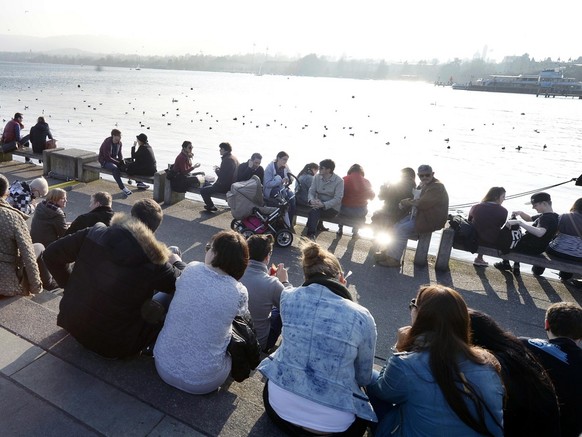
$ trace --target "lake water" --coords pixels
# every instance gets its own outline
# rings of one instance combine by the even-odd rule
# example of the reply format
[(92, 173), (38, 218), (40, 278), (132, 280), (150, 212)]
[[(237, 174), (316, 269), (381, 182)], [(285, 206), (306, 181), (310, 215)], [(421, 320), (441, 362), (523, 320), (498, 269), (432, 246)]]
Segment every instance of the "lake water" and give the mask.
[[(454, 205), (478, 202), (491, 186), (504, 186), (509, 196), (566, 181), (582, 173), (580, 146), (582, 142), (582, 101), (577, 99), (547, 98), (524, 95), (461, 91), (419, 82), (296, 77), (140, 69), (106, 68), (98, 72), (94, 66), (0, 63), (0, 116), (6, 123), (16, 111), (24, 113), (25, 134), (40, 115), (44, 115), (60, 145), (96, 151), (114, 126), (122, 131), (126, 157), (136, 135), (142, 132), (147, 134), (161, 169), (174, 160), (184, 139), (193, 141), (196, 160), (202, 164), (201, 170), (213, 175), (212, 167), (220, 161), (218, 144), (227, 140), (241, 163), (257, 151), (264, 155), (263, 165), (283, 149), (290, 155), (289, 166), (297, 174), (305, 163), (330, 158), (336, 161), (336, 174), (345, 175), (350, 165), (360, 163), (376, 190), (384, 181), (398, 176), (400, 168), (428, 163), (447, 188), (452, 208), (468, 212), (468, 207), (458, 208)], [(549, 190), (556, 212), (568, 211), (575, 199), (582, 196), (582, 188), (570, 183)], [(505, 201), (506, 209), (531, 212), (527, 196)]]

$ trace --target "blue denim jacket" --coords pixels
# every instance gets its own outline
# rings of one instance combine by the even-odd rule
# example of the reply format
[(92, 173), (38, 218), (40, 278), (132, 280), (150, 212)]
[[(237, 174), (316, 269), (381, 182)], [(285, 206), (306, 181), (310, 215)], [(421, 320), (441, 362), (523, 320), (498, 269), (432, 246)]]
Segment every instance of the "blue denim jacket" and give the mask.
[(360, 388), (370, 383), (371, 379), (376, 340), (376, 330), (375, 321), (367, 309), (335, 294), (322, 284), (315, 284), (282, 291), (280, 311), (283, 322), (282, 343), (279, 349), (260, 363), (258, 370), (275, 384), (288, 391), (334, 409), (352, 413), (366, 420), (377, 421), (367, 396)]
[[(434, 378), (430, 369), (428, 352), (414, 352), (410, 353), (398, 353), (391, 357), (377, 379), (367, 388), (375, 407), (379, 407), (378, 414), (382, 416), (381, 410), (387, 406), (389, 411), (380, 421), (374, 435), (379, 437), (386, 436), (476, 436), (480, 435), (465, 424), (451, 409)], [(465, 359), (458, 363), (460, 371), (478, 392), (488, 409), (485, 413), (485, 423), (491, 434), (496, 437), (503, 437), (503, 428), (499, 426), (503, 423), (503, 402), (504, 390), (499, 374), (490, 365), (480, 365)], [(476, 414), (471, 406), (471, 413)], [(390, 410), (392, 404), (397, 405)], [(382, 401), (386, 405), (379, 405)]]

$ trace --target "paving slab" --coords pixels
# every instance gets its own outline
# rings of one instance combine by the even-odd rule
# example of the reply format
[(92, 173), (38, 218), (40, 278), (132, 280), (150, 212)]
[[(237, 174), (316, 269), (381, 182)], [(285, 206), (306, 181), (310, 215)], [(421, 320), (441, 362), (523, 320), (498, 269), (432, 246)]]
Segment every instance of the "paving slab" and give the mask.
[(41, 356), (45, 354), (44, 350), (37, 346), (3, 328), (0, 328), (0, 342), (2, 353), (0, 356), (0, 372), (5, 375), (10, 376), (22, 369)]

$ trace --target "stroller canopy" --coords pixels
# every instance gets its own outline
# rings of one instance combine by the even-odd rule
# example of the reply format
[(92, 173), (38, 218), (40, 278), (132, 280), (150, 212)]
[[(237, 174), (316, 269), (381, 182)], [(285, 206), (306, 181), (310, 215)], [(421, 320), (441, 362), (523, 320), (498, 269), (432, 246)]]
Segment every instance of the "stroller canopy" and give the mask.
[(254, 175), (249, 180), (233, 183), (230, 191), (227, 192), (226, 199), (232, 214), (235, 219), (243, 219), (251, 215), (254, 207), (264, 207), (264, 202), (261, 182), (258, 176)]

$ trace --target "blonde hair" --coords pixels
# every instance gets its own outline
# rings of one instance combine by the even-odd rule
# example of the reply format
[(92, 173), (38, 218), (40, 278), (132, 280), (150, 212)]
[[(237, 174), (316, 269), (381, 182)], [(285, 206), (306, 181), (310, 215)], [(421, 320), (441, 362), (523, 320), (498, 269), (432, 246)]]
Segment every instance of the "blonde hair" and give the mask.
[(48, 193), (45, 199), (49, 202), (55, 203), (59, 201), (62, 198), (66, 196), (66, 191), (60, 188), (52, 188)]
[(316, 243), (311, 241), (303, 242), (301, 248), (302, 252), (301, 261), (305, 279), (308, 280), (314, 275), (321, 274), (334, 279), (342, 272), (342, 268), (336, 257), (331, 253), (320, 246)]

